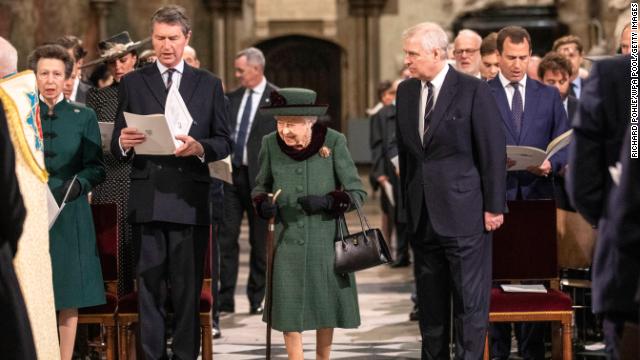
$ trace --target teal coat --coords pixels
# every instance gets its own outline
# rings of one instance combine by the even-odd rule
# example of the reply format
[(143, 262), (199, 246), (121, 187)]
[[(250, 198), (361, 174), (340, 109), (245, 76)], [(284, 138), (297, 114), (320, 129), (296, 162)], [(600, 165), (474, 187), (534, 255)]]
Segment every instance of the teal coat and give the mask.
[(299, 197), (307, 195), (324, 195), (339, 188), (347, 191), (362, 204), (367, 196), (347, 147), (345, 136), (329, 128), (324, 145), (332, 151), (327, 159), (316, 154), (303, 161), (293, 160), (280, 150), (275, 132), (264, 137), (259, 157), (260, 167), (253, 194), (274, 192), (278, 189), (283, 189), (277, 200), (279, 210), (276, 222), (274, 241), (275, 252), (273, 278), (273, 304), (272, 328), (281, 331), (299, 331), (323, 328), (354, 328), (359, 326), (360, 318), (354, 274), (343, 276), (334, 272), (334, 243), (336, 236), (336, 220), (329, 214), (306, 215), (297, 201)]
[(105, 302), (104, 288), (91, 210), (87, 200), (87, 193), (95, 186), (103, 181), (105, 176), (101, 146), (101, 136), (94, 111), (82, 105), (70, 102), (65, 99), (56, 104), (53, 110), (53, 116), (48, 116), (49, 108), (44, 102), (40, 101), (40, 110), (44, 142), (46, 168), (49, 173), (48, 185), (59, 205), (64, 197), (64, 182), (76, 176), (82, 186), (82, 195), (66, 205), (50, 231), (50, 250), (52, 261), (53, 280), (56, 309), (79, 308), (102, 304)]

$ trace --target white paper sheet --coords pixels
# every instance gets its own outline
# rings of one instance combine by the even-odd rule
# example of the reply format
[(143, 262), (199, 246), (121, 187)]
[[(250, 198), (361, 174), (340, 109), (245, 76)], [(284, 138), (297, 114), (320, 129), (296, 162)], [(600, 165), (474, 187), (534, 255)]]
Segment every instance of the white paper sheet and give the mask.
[(216, 178), (226, 182), (233, 185), (232, 172), (232, 167), (230, 155), (225, 158), (208, 164), (209, 169), (209, 173), (212, 178)]
[(114, 123), (110, 122), (98, 122), (99, 127), (101, 135), (101, 139), (103, 152), (110, 152), (110, 146), (114, 127)]
[[(193, 122), (193, 119), (188, 110), (176, 86), (172, 86), (169, 91), (165, 107), (165, 117), (171, 129), (173, 136), (180, 135), (187, 135)], [(181, 146), (181, 142), (178, 141), (177, 146)]]
[[(71, 188), (71, 187), (68, 188), (63, 198), (61, 205), (59, 207), (56, 201), (54, 196), (49, 188), (47, 186), (47, 200), (49, 223), (49, 231), (55, 223), (60, 214), (63, 210), (66, 205), (67, 201)], [(75, 175), (72, 180), (72, 183), (76, 181), (78, 175)]]
[(506, 292), (529, 293), (547, 293), (547, 289), (541, 284), (503, 284), (499, 286), (501, 286), (502, 290)]
[(175, 153), (177, 147), (181, 145), (181, 141), (175, 140), (169, 125), (164, 114), (159, 114), (141, 115), (124, 112), (125, 119), (128, 127), (132, 127), (136, 128), (146, 136), (145, 141), (134, 148), (136, 153), (140, 155), (171, 155)]

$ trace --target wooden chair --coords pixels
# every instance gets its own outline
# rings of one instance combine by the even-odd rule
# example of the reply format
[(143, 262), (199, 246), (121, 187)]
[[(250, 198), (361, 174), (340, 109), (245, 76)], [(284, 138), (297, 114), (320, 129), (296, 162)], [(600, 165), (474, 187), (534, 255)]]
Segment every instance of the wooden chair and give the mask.
[[(211, 258), (210, 254), (211, 240), (211, 230), (210, 232), (209, 243), (205, 254), (204, 279), (200, 297), (200, 318), (201, 336), (202, 360), (212, 360), (212, 306), (213, 300), (211, 294)], [(138, 322), (138, 294), (136, 290), (119, 298), (117, 315), (118, 321), (118, 332), (120, 360), (124, 360), (128, 359), (128, 350), (131, 345), (132, 335), (131, 324)], [(168, 311), (172, 312), (171, 306)]]
[[(553, 341), (553, 359), (572, 360), (572, 329), (571, 325), (573, 312), (571, 298), (559, 290), (559, 279), (557, 259), (556, 212), (554, 200), (529, 200), (527, 201), (512, 201), (508, 203), (509, 213), (505, 215), (504, 225), (493, 234), (493, 279), (514, 281), (533, 280), (548, 280), (551, 285), (547, 293), (507, 293), (497, 288), (492, 289), (489, 322), (555, 322)], [(485, 350), (484, 359), (488, 360), (490, 347), (487, 335), (485, 342)], [(556, 341), (562, 331), (562, 356)], [(557, 326), (557, 322), (561, 323), (561, 329)]]
[(117, 299), (118, 269), (118, 235), (117, 212), (116, 204), (95, 204), (91, 206), (96, 234), (96, 239), (101, 265), (102, 273), (105, 284), (105, 290), (106, 304), (102, 305), (79, 309), (78, 324), (100, 324), (103, 328), (105, 336), (106, 358), (109, 360), (116, 359), (116, 321)]

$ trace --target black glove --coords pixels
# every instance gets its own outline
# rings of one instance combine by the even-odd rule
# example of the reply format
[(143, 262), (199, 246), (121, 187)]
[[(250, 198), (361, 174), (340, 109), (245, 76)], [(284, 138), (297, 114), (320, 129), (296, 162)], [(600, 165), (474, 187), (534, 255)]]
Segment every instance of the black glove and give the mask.
[(263, 219), (268, 220), (276, 216), (278, 207), (276, 203), (272, 203), (267, 195), (268, 194), (258, 194), (253, 200), (257, 215)]
[(70, 179), (65, 182), (63, 186), (64, 191), (62, 195), (64, 197), (65, 194), (69, 193), (66, 202), (71, 202), (78, 198), (81, 195), (82, 191), (82, 187), (78, 180), (76, 179)]
[(310, 195), (306, 196), (300, 197), (296, 200), (302, 207), (307, 214), (316, 214), (322, 211), (328, 211), (332, 210), (333, 202), (333, 197), (329, 195)]

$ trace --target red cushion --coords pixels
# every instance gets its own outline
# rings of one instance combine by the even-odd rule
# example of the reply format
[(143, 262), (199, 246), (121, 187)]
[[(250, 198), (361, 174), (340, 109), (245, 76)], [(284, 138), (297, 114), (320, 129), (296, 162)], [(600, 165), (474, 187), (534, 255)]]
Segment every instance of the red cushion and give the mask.
[[(138, 311), (137, 305), (138, 297), (138, 292), (132, 292), (124, 296), (120, 297), (118, 305), (118, 312), (123, 314), (128, 313), (137, 313)], [(212, 305), (212, 297), (210, 292), (201, 291), (200, 300), (200, 305), (199, 312), (210, 312)], [(167, 311), (172, 312), (173, 311), (170, 305)]]
[(91, 207), (96, 235), (96, 243), (100, 258), (103, 280), (118, 280), (118, 266), (117, 262), (118, 250), (118, 235), (117, 212), (117, 208), (116, 204), (93, 204)]
[(105, 294), (106, 299), (106, 303), (101, 305), (83, 308), (78, 309), (79, 314), (89, 315), (98, 314), (114, 314), (116, 309), (117, 299), (116, 295), (109, 293)]
[(572, 302), (570, 297), (562, 292), (554, 289), (549, 289), (547, 293), (506, 293), (501, 289), (497, 288), (493, 288), (491, 292), (490, 312), (529, 312), (552, 311), (572, 311)]

